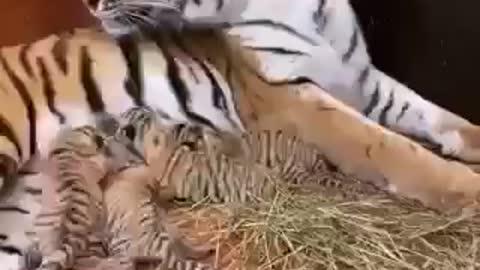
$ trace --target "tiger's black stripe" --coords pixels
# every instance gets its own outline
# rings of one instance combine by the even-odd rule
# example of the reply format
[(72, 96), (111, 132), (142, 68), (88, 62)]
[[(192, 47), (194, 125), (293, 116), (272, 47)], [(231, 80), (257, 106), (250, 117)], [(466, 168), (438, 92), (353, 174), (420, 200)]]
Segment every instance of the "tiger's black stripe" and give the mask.
[(163, 45), (163, 41), (157, 38), (156, 42), (157, 46), (161, 49), (165, 58), (167, 65), (167, 77), (169, 82), (171, 86), (174, 91), (173, 92), (183, 111), (188, 118), (196, 122), (208, 126), (214, 130), (218, 130), (217, 129), (212, 122), (200, 115), (196, 113), (191, 111), (188, 107), (188, 103), (190, 102), (190, 97), (186, 86), (179, 74), (179, 71), (174, 59), (171, 55), (167, 47)]
[(327, 0), (319, 0), (319, 4), (317, 10), (313, 13), (312, 18), (312, 19), (317, 26), (316, 28), (316, 32), (319, 34), (321, 34), (324, 30), (327, 24), (328, 20), (328, 19), (324, 12), (324, 8)]
[(30, 130), (29, 134), (30, 146), (30, 154), (34, 155), (36, 151), (37, 142), (36, 141), (37, 134), (36, 121), (36, 111), (31, 97), (27, 90), (26, 86), (24, 84), (13, 71), (8, 64), (4, 56), (0, 54), (0, 62), (7, 75), (13, 84), (13, 85), (20, 95), (23, 102), (27, 110), (27, 116), (29, 124)]
[(342, 59), (342, 60), (344, 63), (349, 61), (353, 55), (356, 50), (358, 46), (359, 35), (359, 31), (358, 27), (355, 27), (350, 39), (349, 47), (348, 47), (347, 51), (343, 54)]
[(126, 62), (128, 70), (128, 76), (125, 81), (124, 84), (126, 91), (133, 100), (136, 106), (144, 106), (143, 93), (143, 82), (141, 76), (141, 59), (137, 42), (135, 42), (134, 38), (130, 36), (125, 35), (117, 38), (117, 43), (119, 46), (123, 56)]
[(21, 65), (29, 77), (33, 77), (34, 76), (32, 68), (29, 61), (28, 60), (28, 53), (31, 46), (31, 44), (26, 44), (28, 45), (23, 45), (20, 51), (19, 56), (19, 60)]
[(228, 119), (229, 112), (228, 110), (226, 98), (221, 88), (213, 74), (208, 67), (205, 62), (191, 54), (185, 45), (181, 38), (176, 35), (172, 37), (177, 45), (177, 46), (187, 54), (199, 65), (201, 69), (207, 77), (212, 87), (212, 98), (214, 107), (215, 107), (221, 110), (226, 114)]
[(270, 80), (267, 78), (256, 72), (256, 76), (261, 80), (273, 86), (281, 86), (310, 84), (316, 86), (320, 88), (323, 88), (311, 79), (307, 77), (303, 76), (300, 76), (292, 78), (280, 80)]
[(28, 186), (24, 188), (23, 191), (28, 194), (33, 195), (35, 196), (40, 195), (42, 194), (42, 190), (39, 188), (37, 188), (29, 187)]
[(23, 214), (27, 214), (31, 213), (29, 211), (24, 209), (17, 206), (0, 206), (0, 212), (18, 212)]
[(21, 256), (22, 254), (22, 252), (17, 247), (8, 245), (4, 246), (1, 246), (0, 244), (0, 252), (3, 252), (9, 254), (13, 254)]
[(223, 8), (224, 4), (224, 0), (217, 0), (217, 3), (216, 10), (219, 11)]
[(308, 56), (308, 54), (304, 52), (296, 50), (286, 49), (288, 48), (276, 47), (259, 47), (247, 45), (246, 45), (242, 47), (244, 47), (251, 50), (263, 52), (267, 52), (280, 55), (287, 55), (304, 56)]
[(370, 66), (367, 65), (360, 73), (358, 77), (357, 83), (358, 81), (359, 90), (363, 92), (365, 85), (366, 84), (368, 79), (370, 75)]
[(51, 76), (46, 67), (46, 65), (42, 57), (38, 57), (37, 60), (37, 64), (40, 70), (40, 76), (42, 81), (43, 91), (45, 97), (47, 101), (47, 105), (50, 112), (56, 116), (60, 124), (64, 124), (66, 121), (66, 116), (61, 113), (58, 110), (55, 106), (55, 97), (56, 93), (53, 87)]
[(399, 114), (396, 118), (396, 119), (397, 124), (403, 116), (404, 116), (406, 112), (410, 107), (411, 106), (409, 102), (407, 102), (402, 106), (401, 111)]
[(65, 74), (67, 74), (68, 70), (67, 59), (66, 60), (68, 49), (67, 43), (65, 40), (61, 35), (59, 38), (54, 44), (51, 51), (53, 56), (53, 58), (60, 70)]
[(13, 144), (18, 155), (20, 159), (23, 159), (23, 153), (18, 138), (9, 122), (4, 117), (0, 115), (0, 136), (4, 136)]
[(101, 94), (94, 80), (92, 72), (92, 60), (89, 54), (87, 46), (82, 46), (80, 50), (80, 66), (81, 70), (80, 72), (81, 82), (83, 86), (88, 104), (91, 111), (95, 113), (101, 112), (105, 112), (105, 105), (102, 98)]
[(378, 81), (376, 84), (376, 86), (374, 92), (371, 97), (370, 100), (370, 101), (366, 108), (364, 109), (363, 114), (368, 117), (372, 112), (378, 104), (380, 99), (380, 86)]
[(389, 96), (387, 103), (381, 112), (379, 118), (379, 123), (383, 126), (385, 126), (387, 122), (387, 117), (388, 113), (393, 106), (394, 102), (394, 93), (393, 88)]
[(244, 65), (246, 66), (242, 67), (247, 69), (252, 73), (260, 80), (264, 82), (273, 86), (299, 85), (308, 84), (321, 88), (323, 88), (323, 87), (308, 77), (304, 76), (300, 76), (291, 78), (276, 80), (272, 80), (266, 77), (260, 73), (256, 69), (249, 65)]
[(218, 27), (229, 28), (235, 27), (256, 26), (261, 26), (268, 27), (274, 29), (278, 29), (287, 32), (287, 33), (299, 38), (304, 41), (312, 45), (318, 45), (316, 41), (309, 37), (297, 31), (289, 25), (267, 19), (256, 19), (252, 20), (249, 20), (231, 23), (227, 23), (219, 24)]
[(202, 61), (195, 59), (196, 60), (207, 77), (209, 81), (212, 86), (212, 98), (214, 107), (215, 107), (225, 112), (228, 116), (229, 112), (227, 105), (227, 100), (222, 90), (222, 89), (215, 78), (213, 74), (209, 69), (207, 65)]

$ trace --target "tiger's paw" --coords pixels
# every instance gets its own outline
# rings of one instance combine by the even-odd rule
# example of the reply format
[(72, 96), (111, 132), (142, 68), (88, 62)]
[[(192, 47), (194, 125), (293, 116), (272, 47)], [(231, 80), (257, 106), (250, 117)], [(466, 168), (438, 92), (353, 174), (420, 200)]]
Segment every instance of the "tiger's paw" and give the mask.
[(195, 268), (191, 268), (191, 269), (206, 270), (219, 270), (213, 266), (209, 264), (201, 263), (196, 263), (196, 264)]
[(207, 259), (211, 257), (216, 254), (216, 250), (217, 249), (206, 246), (197, 247), (189, 246), (185, 245), (182, 250), (182, 254), (185, 258), (195, 260), (203, 260)]
[(135, 270), (133, 266), (122, 264), (119, 259), (113, 258), (104, 258), (92, 257), (88, 257), (86, 258), (81, 258), (76, 261), (75, 265), (75, 269), (82, 270)]
[(17, 164), (15, 160), (9, 156), (4, 154), (0, 154), (0, 198), (4, 198), (9, 196), (14, 190), (16, 181), (15, 181), (18, 168)]
[(32, 244), (23, 252), (23, 256), (19, 257), (19, 269), (26, 270), (33, 270), (38, 269), (41, 265), (43, 260), (43, 256), (41, 252), (36, 244)]
[(459, 135), (462, 140), (462, 146), (458, 154), (458, 158), (467, 163), (477, 164), (480, 168), (480, 126), (473, 125), (465, 127), (458, 130)]
[(36, 269), (41, 270), (59, 270), (66, 269), (70, 267), (70, 265), (67, 266), (68, 259), (67, 258), (67, 254), (62, 250), (57, 250), (46, 256), (42, 255), (42, 260), (40, 266)]
[(456, 160), (468, 166), (477, 172), (480, 172), (480, 126), (472, 125), (466, 125), (468, 126), (457, 127), (453, 129), (445, 130), (441, 132), (437, 132), (431, 136), (431, 139), (436, 146), (426, 146), (433, 151), (447, 158)]
[(466, 169), (461, 163), (453, 161), (448, 163), (449, 170), (451, 171), (444, 174), (437, 175), (444, 180), (438, 181), (438, 185), (431, 187), (430, 191), (425, 194), (426, 204), (444, 213), (457, 213), (466, 209), (480, 209), (480, 175)]

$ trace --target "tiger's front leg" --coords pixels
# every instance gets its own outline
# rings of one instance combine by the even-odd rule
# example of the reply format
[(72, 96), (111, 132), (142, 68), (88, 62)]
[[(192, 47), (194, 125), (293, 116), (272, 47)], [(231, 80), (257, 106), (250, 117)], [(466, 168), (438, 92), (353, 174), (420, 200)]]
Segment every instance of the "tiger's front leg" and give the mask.
[[(467, 167), (457, 162), (447, 161), (437, 156), (413, 141), (390, 131), (362, 116), (354, 110), (335, 99), (319, 88), (314, 86), (308, 86), (299, 90), (290, 88), (276, 89), (275, 96), (269, 98), (270, 111), (266, 111), (262, 114), (257, 112), (256, 129), (280, 128), (318, 146), (342, 171), (356, 175), (362, 179), (372, 181), (377, 185), (394, 193), (419, 200), (428, 206), (441, 210), (456, 209), (475, 202), (480, 190), (480, 176)], [(262, 111), (261, 107), (255, 109)]]

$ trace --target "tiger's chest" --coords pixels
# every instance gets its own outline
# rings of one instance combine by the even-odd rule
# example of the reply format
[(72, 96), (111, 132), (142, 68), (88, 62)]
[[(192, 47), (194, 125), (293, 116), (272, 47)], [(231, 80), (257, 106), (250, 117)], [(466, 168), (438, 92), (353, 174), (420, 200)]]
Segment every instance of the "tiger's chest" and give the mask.
[(0, 99), (2, 103), (0, 115), (8, 125), (12, 134), (25, 157), (37, 147), (41, 153), (47, 153), (51, 139), (65, 126), (76, 126), (94, 123), (96, 115), (104, 113), (117, 115), (134, 106), (147, 105), (162, 113), (169, 120), (175, 122), (191, 122), (217, 128), (222, 130), (237, 131), (243, 130), (243, 126), (236, 111), (232, 91), (221, 75), (208, 63), (198, 61), (186, 54), (182, 58), (168, 55), (155, 42), (138, 42), (133, 45), (113, 40), (104, 34), (91, 30), (78, 30), (71, 36), (66, 37), (50, 36), (33, 44), (1, 49), (0, 57), (3, 63), (0, 69)]

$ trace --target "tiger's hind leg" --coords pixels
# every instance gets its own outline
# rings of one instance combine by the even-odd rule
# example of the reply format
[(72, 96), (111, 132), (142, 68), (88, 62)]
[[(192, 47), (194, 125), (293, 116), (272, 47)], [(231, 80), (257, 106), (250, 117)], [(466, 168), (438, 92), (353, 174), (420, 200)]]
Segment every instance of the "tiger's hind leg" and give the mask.
[[(377, 185), (382, 186), (391, 192), (404, 196), (418, 199), (427, 205), (439, 209), (452, 209), (476, 203), (480, 193), (480, 176), (467, 167), (457, 162), (444, 160), (408, 138), (392, 132), (381, 126), (371, 121), (327, 95), (312, 94), (312, 92), (306, 92), (295, 95), (301, 100), (303, 111), (288, 110), (293, 118), (296, 113), (301, 113), (305, 120), (301, 124), (296, 126), (300, 134), (306, 139), (314, 142), (322, 148), (331, 159), (339, 163), (345, 172), (358, 174), (375, 180)], [(318, 123), (313, 125), (308, 123)]]
[[(472, 163), (480, 164), (480, 127), (424, 98), (408, 87), (377, 68), (372, 64), (362, 32), (362, 28), (359, 24), (349, 1), (343, 0), (325, 0), (313, 23), (317, 26), (317, 36), (320, 40), (324, 39), (333, 50), (314, 48), (310, 53), (310, 63), (303, 65), (296, 75), (301, 76), (307, 76), (326, 88), (332, 95), (353, 107), (367, 117), (392, 130), (428, 141), (436, 147), (439, 154), (457, 159), (467, 164)], [(327, 56), (326, 51), (335, 52), (335, 56)], [(302, 28), (301, 24), (296, 26)], [(310, 12), (304, 9), (303, 12)]]
[(251, 112), (243, 111), (244, 118), (250, 118), (248, 129), (282, 129), (288, 134), (295, 135), (307, 142), (315, 144), (341, 171), (375, 183), (376, 185), (393, 193), (419, 200), (428, 206), (441, 210), (450, 210), (457, 209), (476, 202), (480, 192), (480, 176), (467, 167), (457, 162), (447, 161), (439, 157), (408, 138), (392, 132), (361, 115), (353, 109), (336, 100), (318, 87), (308, 84), (290, 86), (286, 84), (272, 86), (264, 83), (261, 91), (255, 91), (263, 99), (259, 99), (247, 92)]
[[(369, 64), (361, 67), (343, 63), (334, 56), (324, 59), (326, 54), (323, 48), (315, 48), (311, 51), (311, 55), (299, 69), (293, 72), (292, 76), (307, 76), (317, 83), (327, 88), (334, 97), (346, 102), (366, 117), (392, 130), (421, 140), (432, 146), (438, 154), (459, 160), (466, 164), (472, 164), (472, 166), (480, 164), (480, 127), (453, 113), (423, 98), (412, 90)], [(330, 86), (323, 77), (328, 72), (322, 72), (321, 66), (325, 69), (325, 63), (332, 63), (327, 66), (332, 70), (336, 69), (335, 74), (343, 74)], [(344, 82), (347, 86), (339, 87)], [(330, 62), (337, 60), (335, 64)]]
[[(413, 90), (374, 66), (368, 53), (362, 29), (351, 6), (351, 0), (305, 0), (301, 2), (288, 0), (248, 1), (249, 8), (241, 15), (247, 20), (268, 18), (288, 25), (314, 40), (315, 46), (310, 42), (274, 29), (268, 30), (261, 26), (243, 27), (234, 27), (229, 31), (234, 35), (241, 35), (244, 44), (260, 58), (262, 71), (269, 78), (307, 77), (323, 87), (330, 94), (353, 107), (365, 116), (392, 130), (427, 142), (434, 147), (436, 152), (446, 157), (459, 160), (480, 172), (480, 127), (422, 97)], [(272, 13), (270, 7), (274, 1), (279, 11)], [(282, 53), (263, 48), (282, 48)]]

